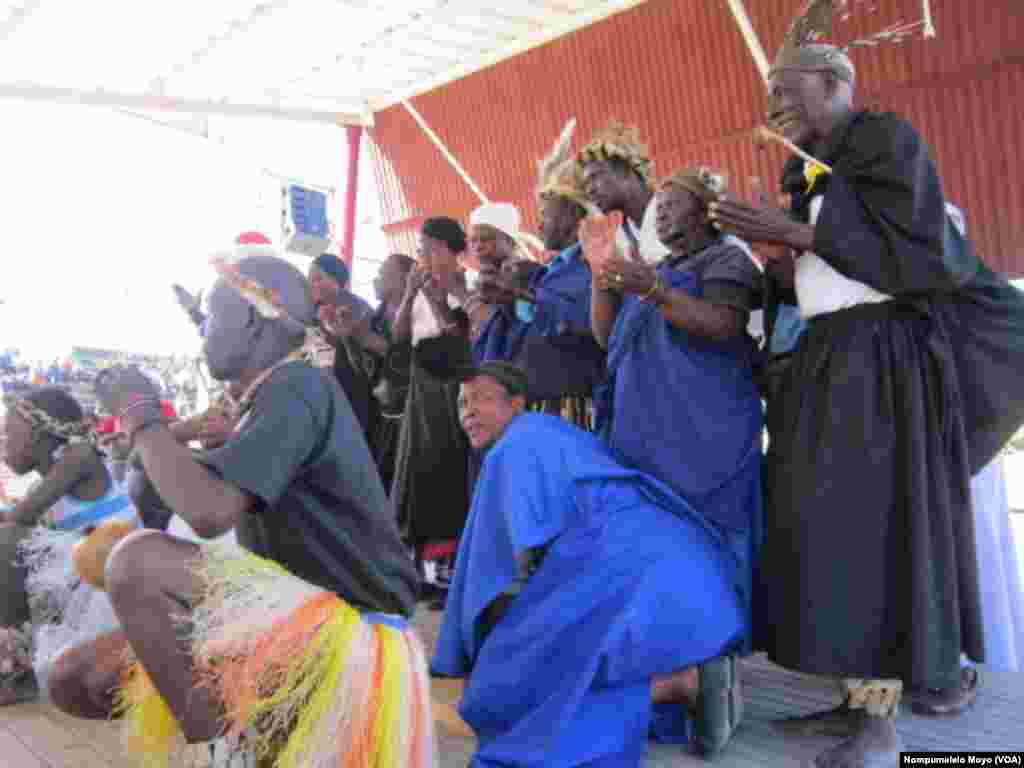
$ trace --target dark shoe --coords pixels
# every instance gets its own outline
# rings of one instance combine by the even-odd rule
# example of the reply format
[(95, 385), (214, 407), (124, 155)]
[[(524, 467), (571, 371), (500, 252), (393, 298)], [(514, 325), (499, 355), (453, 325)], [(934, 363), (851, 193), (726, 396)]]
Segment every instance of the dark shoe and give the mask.
[(429, 606), (429, 609), (433, 611), (444, 611), (446, 607), (447, 593), (445, 592), (439, 597), (432, 601)]
[(927, 689), (911, 693), (911, 711), (918, 715), (936, 717), (946, 717), (959, 715), (971, 707), (976, 700), (980, 681), (980, 677), (977, 669), (973, 667), (962, 668), (961, 685), (955, 688), (937, 689)]
[(39, 689), (34, 673), (30, 673), (15, 680), (11, 680), (0, 687), (0, 706), (11, 706), (36, 700), (39, 696)]
[(428, 602), (433, 601), (445, 595), (447, 591), (431, 582), (424, 581), (420, 583), (419, 592), (419, 602)]
[(742, 720), (743, 712), (743, 699), (740, 685), (739, 664), (737, 656), (724, 656), (705, 663), (699, 667), (699, 682), (700, 686), (695, 717), (695, 740), (698, 753), (710, 759), (718, 756), (728, 743)]
[(859, 717), (853, 718), (856, 723), (855, 731), (852, 736), (840, 744), (818, 755), (814, 762), (815, 768), (891, 768), (899, 763), (899, 754), (902, 749), (902, 742), (895, 728), (893, 718), (868, 716), (862, 713)]

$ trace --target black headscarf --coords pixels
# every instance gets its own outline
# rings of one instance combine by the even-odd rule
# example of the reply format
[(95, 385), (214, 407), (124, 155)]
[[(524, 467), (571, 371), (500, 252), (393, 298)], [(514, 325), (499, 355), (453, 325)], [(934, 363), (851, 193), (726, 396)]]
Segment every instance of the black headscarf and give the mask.
[(453, 252), (460, 253), (466, 250), (466, 235), (460, 224), (454, 219), (447, 217), (434, 217), (426, 220), (421, 229), (421, 234), (445, 242)]
[(329, 253), (324, 253), (315, 259), (313, 263), (320, 271), (336, 280), (341, 288), (347, 288), (350, 277), (350, 271), (346, 264), (338, 257)]

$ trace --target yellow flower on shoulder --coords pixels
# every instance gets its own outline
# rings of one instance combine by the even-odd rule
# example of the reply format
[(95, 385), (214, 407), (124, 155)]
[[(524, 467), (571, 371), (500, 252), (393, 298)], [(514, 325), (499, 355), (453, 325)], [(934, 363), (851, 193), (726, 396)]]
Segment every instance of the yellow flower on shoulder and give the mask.
[(806, 193), (810, 193), (814, 187), (818, 178), (827, 173), (826, 168), (818, 163), (806, 162), (804, 169), (804, 176), (807, 183)]

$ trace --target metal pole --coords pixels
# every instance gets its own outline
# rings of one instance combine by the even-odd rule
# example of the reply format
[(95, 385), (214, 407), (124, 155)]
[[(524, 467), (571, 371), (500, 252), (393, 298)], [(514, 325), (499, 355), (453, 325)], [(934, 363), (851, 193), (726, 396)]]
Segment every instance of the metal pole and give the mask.
[(933, 21), (930, 5), (930, 0), (922, 0), (922, 7), (924, 23), (923, 37), (928, 38), (932, 38), (936, 36), (936, 30)]
[(347, 185), (345, 194), (344, 217), (344, 241), (341, 249), (342, 257), (351, 270), (354, 254), (354, 243), (356, 228), (356, 213), (357, 205), (360, 149), (363, 127), (348, 125), (346, 131), (348, 150)]
[(458, 174), (478, 197), (482, 203), (489, 203), (488, 198), (463, 168), (442, 141), (408, 100), (402, 100), (402, 104), (413, 117), (421, 128), (439, 149)]
[(743, 0), (726, 0), (759, 72), (762, 78), (767, 82), (770, 66), (763, 48), (748, 16)]

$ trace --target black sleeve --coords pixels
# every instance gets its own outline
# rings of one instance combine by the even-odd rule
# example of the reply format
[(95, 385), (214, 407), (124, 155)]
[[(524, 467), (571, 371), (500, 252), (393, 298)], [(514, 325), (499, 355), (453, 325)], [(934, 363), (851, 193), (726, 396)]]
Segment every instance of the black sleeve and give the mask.
[(841, 273), (890, 295), (951, 292), (970, 279), (979, 266), (969, 242), (959, 235), (947, 216), (940, 180), (927, 147), (915, 130), (906, 122), (894, 116), (866, 113), (854, 121), (841, 148), (837, 151), (814, 234), (814, 252)]
[(726, 305), (744, 312), (749, 312), (761, 306), (761, 295), (762, 275), (745, 251), (737, 247), (729, 247), (702, 271), (702, 297), (712, 303)]
[(262, 386), (250, 411), (244, 416), (232, 438), (223, 447), (204, 453), (200, 460), (219, 474), (222, 479), (258, 497), (269, 507), (274, 507), (305, 465), (314, 458), (326, 426), (327, 401), (328, 395), (325, 386), (302, 386), (303, 377), (322, 375), (316, 371), (309, 369), (296, 373), (280, 369)]
[(413, 349), (413, 358), (415, 362), (433, 376), (445, 380), (454, 378), (461, 370), (472, 364), (472, 357), (469, 343), (462, 333), (446, 333), (439, 336), (422, 339)]

